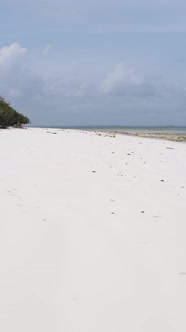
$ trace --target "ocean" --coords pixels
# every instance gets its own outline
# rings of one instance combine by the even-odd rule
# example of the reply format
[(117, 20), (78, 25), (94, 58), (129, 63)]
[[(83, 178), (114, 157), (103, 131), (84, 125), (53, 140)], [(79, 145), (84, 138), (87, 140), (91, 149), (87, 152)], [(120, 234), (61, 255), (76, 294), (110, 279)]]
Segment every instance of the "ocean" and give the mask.
[(158, 133), (177, 134), (182, 134), (186, 135), (186, 126), (105, 126), (98, 125), (92, 126), (88, 125), (82, 126), (64, 126), (56, 125), (46, 126), (42, 125), (44, 126), (32, 126), (34, 127), (47, 128), (70, 129), (74, 129), (93, 130), (114, 131), (123, 132), (135, 132), (154, 133)]

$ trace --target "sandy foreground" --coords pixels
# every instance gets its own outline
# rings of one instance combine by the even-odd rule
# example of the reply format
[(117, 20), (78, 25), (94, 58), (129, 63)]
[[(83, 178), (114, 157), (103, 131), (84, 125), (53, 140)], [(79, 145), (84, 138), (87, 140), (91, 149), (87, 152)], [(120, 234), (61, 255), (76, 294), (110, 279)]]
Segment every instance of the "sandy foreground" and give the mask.
[(115, 137), (72, 130), (32, 129), (0, 130), (0, 327), (0, 331), (5, 332), (178, 332), (186, 332), (186, 144), (169, 141), (119, 135)]

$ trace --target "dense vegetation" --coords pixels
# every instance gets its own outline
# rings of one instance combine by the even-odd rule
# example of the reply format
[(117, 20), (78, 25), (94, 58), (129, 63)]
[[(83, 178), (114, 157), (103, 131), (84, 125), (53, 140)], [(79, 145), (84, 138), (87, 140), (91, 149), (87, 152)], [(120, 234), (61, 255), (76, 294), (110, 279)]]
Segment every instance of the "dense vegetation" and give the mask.
[(30, 122), (29, 118), (20, 113), (19, 113), (13, 108), (10, 105), (4, 98), (0, 96), (0, 128), (6, 128), (10, 126), (21, 127), (26, 124), (30, 123)]

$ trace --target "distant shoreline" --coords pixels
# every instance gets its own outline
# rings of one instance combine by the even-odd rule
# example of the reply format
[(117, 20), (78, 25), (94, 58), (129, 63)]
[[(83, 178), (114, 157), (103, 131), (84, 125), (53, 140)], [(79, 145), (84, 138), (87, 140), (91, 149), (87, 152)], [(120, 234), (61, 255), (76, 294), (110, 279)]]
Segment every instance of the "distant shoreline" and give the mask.
[(174, 132), (168, 132), (160, 131), (160, 132), (144, 130), (139, 131), (129, 130), (128, 131), (122, 130), (105, 130), (101, 130), (98, 132), (106, 132), (113, 135), (118, 135), (116, 134), (124, 135), (141, 137), (146, 138), (164, 139), (166, 140), (178, 142), (186, 142), (186, 134)]
[(177, 126), (161, 126), (157, 127), (149, 126), (135, 126), (133, 127), (127, 126), (76, 126), (34, 126), (31, 128), (40, 128), (61, 129), (68, 130), (68, 129), (72, 130), (91, 131), (98, 133), (105, 133), (113, 135), (118, 135), (116, 134), (124, 135), (141, 137), (148, 138), (164, 139), (166, 140), (178, 142), (186, 142), (186, 128), (185, 126), (181, 127)]
[(155, 126), (151, 125), (145, 126), (146, 125), (141, 126), (129, 125), (123, 126), (125, 125), (47, 125), (43, 124), (45, 125), (31, 125), (28, 127), (39, 128), (47, 128), (66, 129), (96, 129), (111, 130), (109, 129), (116, 130), (137, 130), (144, 131), (148, 130), (153, 131), (169, 131), (173, 132), (177, 131), (186, 133), (186, 125), (181, 126), (177, 125), (173, 126), (174, 125), (169, 125)]

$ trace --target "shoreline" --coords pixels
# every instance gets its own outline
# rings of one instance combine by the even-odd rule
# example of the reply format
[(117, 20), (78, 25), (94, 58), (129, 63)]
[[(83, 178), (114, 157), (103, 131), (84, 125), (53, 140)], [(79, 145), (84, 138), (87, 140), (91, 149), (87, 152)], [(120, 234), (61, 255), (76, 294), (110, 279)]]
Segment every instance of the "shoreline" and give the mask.
[(132, 131), (118, 130), (109, 130), (111, 129), (103, 130), (105, 129), (99, 130), (94, 129), (86, 130), (88, 129), (83, 130), (82, 128), (82, 131), (88, 131), (86, 132), (92, 131), (99, 134), (100, 133), (105, 133), (111, 135), (118, 135), (133, 136), (145, 138), (160, 139), (177, 142), (186, 142), (186, 134), (179, 133), (161, 132), (151, 132), (144, 130), (137, 131), (131, 130)]
[(103, 133), (109, 135), (118, 135), (133, 136), (145, 138), (150, 138), (155, 139), (166, 140), (170, 141), (183, 143), (186, 142), (186, 133), (182, 132), (183, 131), (179, 132), (172, 130), (163, 130), (162, 131), (161, 126), (158, 131), (154, 129), (150, 130), (146, 129), (125, 129), (97, 128), (91, 128), (73, 127), (75, 128), (67, 127), (49, 127), (45, 126), (47, 127), (26, 127), (29, 128), (41, 129), (54, 130), (67, 130), (87, 132), (94, 132), (97, 134), (101, 134)]

